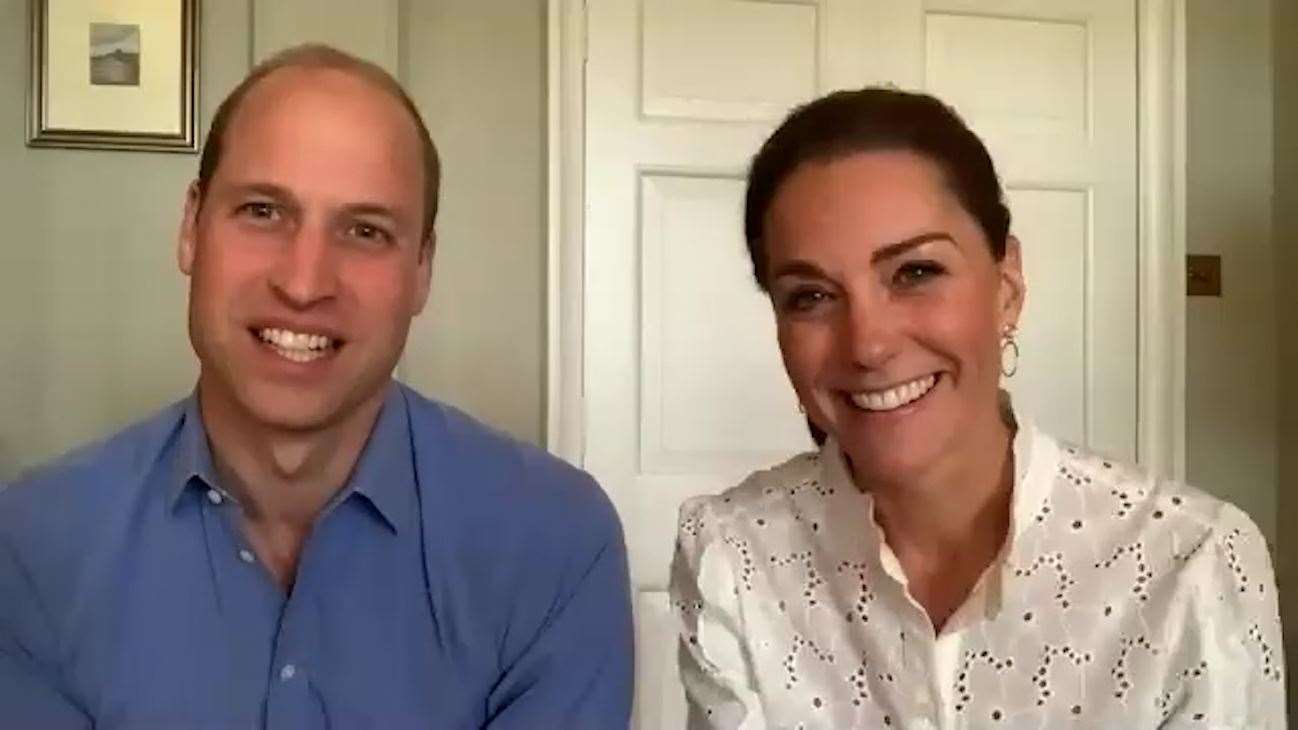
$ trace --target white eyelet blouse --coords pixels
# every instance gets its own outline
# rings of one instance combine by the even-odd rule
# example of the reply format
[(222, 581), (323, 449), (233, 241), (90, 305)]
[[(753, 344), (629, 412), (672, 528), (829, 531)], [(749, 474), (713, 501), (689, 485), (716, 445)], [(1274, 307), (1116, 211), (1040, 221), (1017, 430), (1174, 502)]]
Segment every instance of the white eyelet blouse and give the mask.
[(1276, 589), (1266, 544), (1253, 522), (1240, 510), (1193, 488), (1153, 479), (1140, 471), (1061, 444), (1026, 424), (1014, 439), (1016, 477), (1009, 540), (998, 559), (936, 637), (928, 617), (907, 591), (906, 578), (873, 518), (872, 500), (851, 483), (841, 452), (833, 444), (752, 476), (722, 495), (691, 500), (682, 507), (671, 581), (672, 606), (679, 620), (681, 671), (690, 708), (690, 728), (1250, 728), (1285, 728), (1283, 667)]

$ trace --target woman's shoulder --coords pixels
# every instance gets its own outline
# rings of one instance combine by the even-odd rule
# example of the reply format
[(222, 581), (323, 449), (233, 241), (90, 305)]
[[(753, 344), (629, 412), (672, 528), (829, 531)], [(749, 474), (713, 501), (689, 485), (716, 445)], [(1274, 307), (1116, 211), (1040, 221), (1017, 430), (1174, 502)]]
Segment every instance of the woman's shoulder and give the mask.
[[(1107, 533), (1109, 547), (1139, 546), (1152, 553), (1165, 553), (1184, 566), (1196, 555), (1208, 560), (1239, 566), (1247, 555), (1266, 557), (1266, 543), (1256, 523), (1239, 507), (1196, 486), (1154, 474), (1145, 468), (1043, 435), (1057, 447), (1054, 481), (1047, 507), (1063, 514), (1054, 522), (1072, 530), (1076, 524), (1090, 522), (1086, 527), (1107, 526), (1100, 534)], [(1097, 531), (1087, 530), (1095, 538)]]
[(1077, 487), (1088, 487), (1101, 492), (1098, 497), (1108, 496), (1115, 515), (1126, 516), (1146, 510), (1153, 519), (1170, 518), (1174, 524), (1179, 521), (1205, 527), (1221, 524), (1232, 524), (1242, 519), (1251, 522), (1245, 514), (1231, 503), (1196, 486), (1155, 474), (1145, 467), (1118, 459), (1063, 441), (1055, 440), (1059, 450), (1057, 476)]
[(737, 484), (717, 494), (693, 497), (685, 501), (680, 509), (682, 531), (695, 531), (705, 523), (714, 526), (724, 525), (742, 516), (748, 519), (777, 514), (790, 508), (790, 498), (804, 490), (821, 488), (821, 452), (809, 451), (794, 456), (779, 464), (751, 473)]

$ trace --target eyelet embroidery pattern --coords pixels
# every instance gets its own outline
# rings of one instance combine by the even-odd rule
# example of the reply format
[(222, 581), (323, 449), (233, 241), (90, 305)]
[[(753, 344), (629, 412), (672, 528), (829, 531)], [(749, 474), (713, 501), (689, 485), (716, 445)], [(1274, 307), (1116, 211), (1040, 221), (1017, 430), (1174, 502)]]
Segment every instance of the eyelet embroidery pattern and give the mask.
[(757, 572), (749, 545), (749, 540), (727, 536), (724, 540), (725, 544), (729, 546), (739, 555), (741, 563), (740, 570), (741, 585), (745, 591), (751, 592), (753, 588), (753, 580)]
[[(804, 455), (753, 476), (722, 496), (693, 500), (683, 508), (671, 587), (685, 653), (681, 676), (695, 712), (718, 728), (739, 727), (734, 718), (761, 717), (769, 728), (831, 729), (912, 726), (921, 717), (940, 728), (1029, 727), (1152, 727), (1168, 721), (1210, 726), (1246, 720), (1248, 728), (1283, 727), (1283, 668), (1273, 577), (1263, 538), (1243, 513), (1189, 487), (1152, 481), (1138, 470), (1032, 433), (1025, 481), (1015, 489), (1016, 513), (1028, 516), (1010, 540), (1003, 563), (938, 638), (903, 586), (882, 567), (881, 538), (871, 517), (871, 499), (835, 473), (833, 459)], [(713, 644), (717, 630), (738, 628), (733, 643)], [(732, 576), (726, 583), (699, 584), (700, 575)], [(718, 657), (742, 657), (740, 664), (718, 664)], [(703, 572), (699, 560), (723, 561)], [(1039, 453), (1049, 461), (1032, 466)]]
[(775, 569), (799, 566), (805, 574), (805, 579), (803, 584), (802, 597), (809, 607), (815, 607), (818, 601), (816, 593), (819, 588), (825, 585), (825, 581), (816, 569), (812, 551), (807, 550), (782, 556), (773, 554), (768, 557), (768, 561), (771, 567)]
[(1095, 563), (1095, 568), (1108, 569), (1121, 561), (1125, 560), (1135, 566), (1136, 574), (1129, 592), (1137, 599), (1143, 602), (1148, 601), (1149, 597), (1148, 589), (1153, 578), (1153, 573), (1145, 556), (1145, 548), (1142, 542), (1137, 541), (1129, 544), (1117, 546), (1109, 558), (1103, 561)]
[[(1041, 659), (1033, 675), (1033, 680), (1037, 687), (1037, 696), (1036, 705), (1040, 707), (1046, 705), (1052, 696), (1053, 691), (1050, 679), (1052, 666), (1056, 660), (1061, 658), (1072, 663), (1074, 667), (1080, 667), (1091, 662), (1093, 657), (1090, 652), (1080, 652), (1069, 646), (1054, 646), (1048, 645), (1043, 648)], [(1080, 714), (1080, 710), (1071, 714)]]
[(812, 655), (816, 661), (831, 665), (835, 663), (835, 658), (832, 653), (824, 650), (813, 641), (803, 636), (796, 634), (792, 638), (792, 644), (784, 659), (784, 666), (786, 674), (786, 689), (792, 689), (801, 681), (797, 661), (799, 655), (803, 653), (804, 649)]
[(982, 651), (965, 651), (955, 685), (955, 711), (962, 714), (973, 700), (969, 682), (976, 665), (984, 665), (997, 673), (1001, 673), (1014, 667), (1013, 658), (999, 659), (986, 650)]
[(1078, 583), (1069, 573), (1064, 564), (1064, 556), (1062, 552), (1056, 552), (1050, 554), (1038, 555), (1027, 569), (1015, 569), (1015, 576), (1025, 578), (1035, 575), (1038, 570), (1044, 567), (1052, 568), (1056, 577), (1056, 592), (1053, 599), (1064, 609), (1070, 608), (1071, 603), (1068, 598), (1068, 591)]
[(1161, 693), (1156, 703), (1163, 720), (1167, 719), (1177, 707), (1183, 703), (1188, 691), (1186, 685), (1205, 676), (1208, 666), (1206, 661), (1200, 661), (1197, 665), (1185, 669), (1178, 675), (1176, 684), (1174, 688)]
[(1113, 695), (1117, 700), (1125, 700), (1133, 687), (1129, 670), (1130, 666), (1130, 657), (1133, 651), (1139, 649), (1154, 655), (1160, 654), (1160, 650), (1156, 648), (1147, 640), (1144, 635), (1133, 637), (1120, 637), (1119, 642), (1121, 649), (1116, 663), (1110, 672), (1113, 679), (1114, 686)]
[(857, 582), (856, 598), (852, 605), (850, 610), (845, 613), (845, 620), (849, 623), (856, 621), (863, 623), (868, 623), (870, 619), (869, 609), (870, 605), (875, 599), (875, 593), (870, 589), (866, 564), (857, 562), (844, 561), (839, 564), (837, 571), (840, 575), (854, 575)]
[(1257, 624), (1253, 624), (1248, 630), (1248, 639), (1255, 646), (1262, 657), (1263, 663), (1263, 676), (1273, 682), (1283, 682), (1283, 673), (1275, 658), (1273, 649), (1266, 639), (1261, 627)]

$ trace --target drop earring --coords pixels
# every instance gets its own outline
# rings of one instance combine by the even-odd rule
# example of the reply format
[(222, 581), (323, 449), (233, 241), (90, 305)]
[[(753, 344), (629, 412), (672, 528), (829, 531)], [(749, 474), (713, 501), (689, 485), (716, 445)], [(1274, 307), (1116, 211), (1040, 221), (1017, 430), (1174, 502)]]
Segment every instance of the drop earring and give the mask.
[(1001, 371), (1003, 376), (1011, 378), (1016, 374), (1019, 366), (1020, 350), (1016, 339), (1017, 329), (1014, 324), (1005, 325), (1002, 335), (1001, 348)]

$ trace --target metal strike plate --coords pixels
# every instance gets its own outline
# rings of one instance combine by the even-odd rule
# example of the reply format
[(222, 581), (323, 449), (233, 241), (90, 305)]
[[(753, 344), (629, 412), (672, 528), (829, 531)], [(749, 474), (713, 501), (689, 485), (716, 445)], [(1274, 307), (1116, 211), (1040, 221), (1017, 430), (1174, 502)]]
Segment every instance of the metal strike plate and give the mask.
[(1211, 296), (1218, 297), (1222, 296), (1221, 259), (1220, 255), (1188, 255), (1186, 269), (1187, 277), (1187, 296)]

